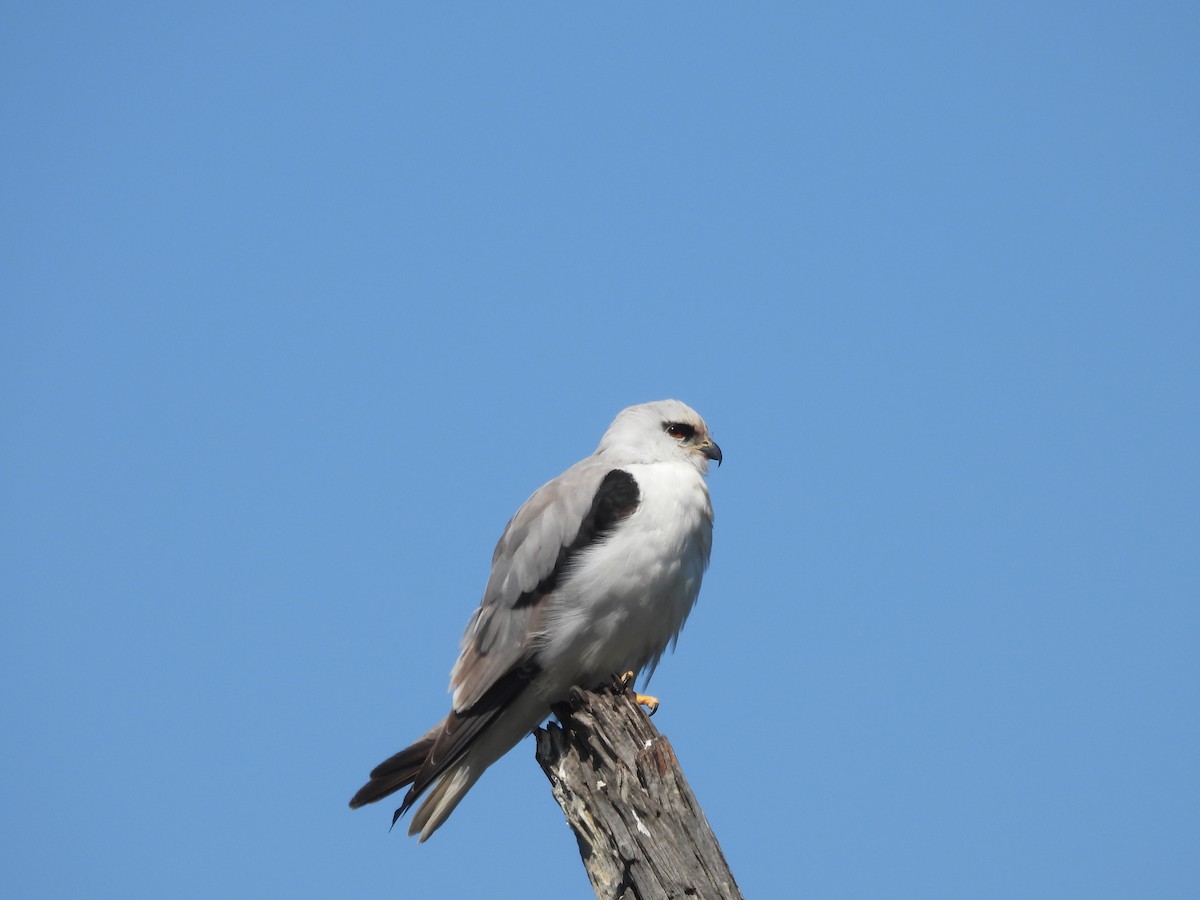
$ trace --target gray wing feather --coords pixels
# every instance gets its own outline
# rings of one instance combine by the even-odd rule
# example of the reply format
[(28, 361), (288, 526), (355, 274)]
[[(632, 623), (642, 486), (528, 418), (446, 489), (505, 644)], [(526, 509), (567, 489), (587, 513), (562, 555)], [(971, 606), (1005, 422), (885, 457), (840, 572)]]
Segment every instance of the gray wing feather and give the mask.
[(450, 677), (454, 709), (461, 713), (477, 703), (496, 681), (515, 667), (530, 662), (543, 604), (538, 588), (554, 571), (561, 551), (573, 541), (591, 507), (598, 488), (611, 466), (589, 457), (538, 489), (509, 521), (495, 549), (490, 577), (481, 604), (468, 624), (461, 643), (462, 651)]

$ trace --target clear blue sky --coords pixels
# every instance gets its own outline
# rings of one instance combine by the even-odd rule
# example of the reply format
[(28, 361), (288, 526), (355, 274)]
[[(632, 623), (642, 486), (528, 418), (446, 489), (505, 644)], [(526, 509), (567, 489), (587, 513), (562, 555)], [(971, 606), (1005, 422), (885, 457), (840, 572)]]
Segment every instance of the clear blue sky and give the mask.
[(345, 808), (367, 771), (444, 714), (448, 672), (504, 522), (534, 488), (592, 450), (614, 413), (630, 403), (677, 396), (704, 414), (727, 459), (710, 479), (718, 515), (712, 569), (678, 648), (655, 675), (659, 717), (748, 897), (1196, 898), (1200, 885), (1200, 12), (1187, 3), (722, 5), (219, 4), (7, 4), (0, 18), (2, 238), (0, 242), (2, 810), (4, 897), (590, 897), (574, 844), (526, 742), (488, 774), (444, 829), (423, 847), (388, 828), (391, 806)]

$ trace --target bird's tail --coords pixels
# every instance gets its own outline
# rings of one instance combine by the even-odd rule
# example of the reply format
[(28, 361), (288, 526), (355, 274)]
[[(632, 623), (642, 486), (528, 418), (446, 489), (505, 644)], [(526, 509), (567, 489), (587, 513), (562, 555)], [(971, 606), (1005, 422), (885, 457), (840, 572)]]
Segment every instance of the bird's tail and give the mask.
[(436, 779), (436, 786), (414, 815), (408, 831), (409, 835), (419, 835), (419, 841), (423, 842), (444, 823), (462, 798), (478, 779), (486, 765), (474, 768), (467, 759), (439, 765), (430, 773), (438, 737), (446, 732), (446, 722), (441, 722), (413, 744), (378, 765), (370, 772), (370, 779), (350, 800), (350, 808), (355, 809), (382, 799), (407, 786), (408, 790), (399, 808), (395, 810), (392, 822), (393, 826), (414, 804)]
[(441, 723), (407, 748), (394, 755), (377, 766), (370, 772), (370, 779), (353, 797), (349, 803), (350, 808), (355, 809), (384, 798), (400, 789), (413, 783), (429, 757), (438, 734), (442, 728)]
[(468, 760), (463, 760), (453, 766), (444, 774), (413, 816), (408, 832), (410, 836), (419, 834), (418, 842), (423, 842), (443, 824), (466, 794), (482, 774), (483, 769), (475, 770)]
[(452, 710), (445, 719), (410, 746), (382, 763), (371, 772), (370, 779), (349, 802), (352, 809), (383, 798), (406, 786), (408, 790), (393, 817), (393, 825), (431, 786), (433, 791), (414, 816), (409, 832), (424, 841), (442, 824), (488, 766), (514, 746), (545, 714), (544, 701), (523, 695), (536, 671), (527, 666), (519, 666), (497, 680), (472, 707), (462, 712)]

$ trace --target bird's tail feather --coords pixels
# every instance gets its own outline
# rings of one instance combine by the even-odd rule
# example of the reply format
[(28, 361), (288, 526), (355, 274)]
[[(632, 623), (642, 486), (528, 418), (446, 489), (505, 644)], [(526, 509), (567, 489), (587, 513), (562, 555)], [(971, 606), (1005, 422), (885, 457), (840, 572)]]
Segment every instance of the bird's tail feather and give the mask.
[(436, 779), (436, 785), (415, 814), (408, 833), (412, 835), (420, 834), (419, 841), (423, 842), (444, 823), (456, 806), (478, 779), (486, 765), (476, 771), (467, 760), (438, 765), (434, 774), (430, 775), (429, 770), (438, 737), (446, 731), (446, 725), (444, 721), (409, 747), (389, 758), (372, 770), (369, 781), (351, 798), (350, 807), (357, 808), (384, 798), (405, 787), (411, 785), (400, 806), (393, 815), (393, 826)]
[(409, 834), (421, 833), (421, 841), (427, 839), (443, 822), (488, 765), (505, 752), (535, 723), (541, 712), (535, 712), (530, 723), (519, 717), (514, 734), (503, 733), (495, 747), (484, 752), (474, 765), (464, 759), (480, 737), (485, 735), (524, 692), (538, 670), (530, 664), (520, 664), (498, 679), (471, 708), (460, 713), (454, 710), (416, 742), (377, 766), (370, 774), (370, 780), (351, 798), (350, 807), (356, 808), (381, 799), (406, 786), (408, 790), (393, 817), (392, 826), (436, 782), (432, 796), (420, 807)]
[(375, 767), (370, 774), (370, 780), (354, 795), (349, 804), (352, 809), (377, 801), (414, 782), (418, 774), (428, 759), (437, 737), (442, 729), (442, 723), (438, 724), (419, 740)]
[(418, 842), (423, 842), (443, 824), (466, 794), (478, 779), (483, 770), (473, 771), (469, 762), (465, 760), (460, 762), (444, 774), (413, 816), (408, 832), (410, 836), (419, 834)]

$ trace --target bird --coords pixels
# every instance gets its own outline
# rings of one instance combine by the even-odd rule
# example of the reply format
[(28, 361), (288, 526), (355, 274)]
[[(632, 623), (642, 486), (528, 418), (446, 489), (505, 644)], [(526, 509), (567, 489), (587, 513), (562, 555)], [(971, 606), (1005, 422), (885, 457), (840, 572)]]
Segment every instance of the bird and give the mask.
[(378, 765), (349, 803), (353, 810), (407, 788), (392, 825), (423, 797), (407, 832), (423, 843), (444, 823), (482, 773), (548, 717), (552, 705), (567, 700), (573, 687), (596, 688), (620, 673), (652, 674), (668, 645), (673, 647), (698, 595), (712, 549), (713, 509), (706, 481), (710, 461), (722, 463), (722, 453), (699, 414), (679, 400), (663, 400), (627, 407), (616, 416), (593, 453), (535, 491), (510, 519), (495, 548), (490, 574), (480, 605), (469, 619), (450, 678), (451, 708), (446, 717), (408, 747)]

